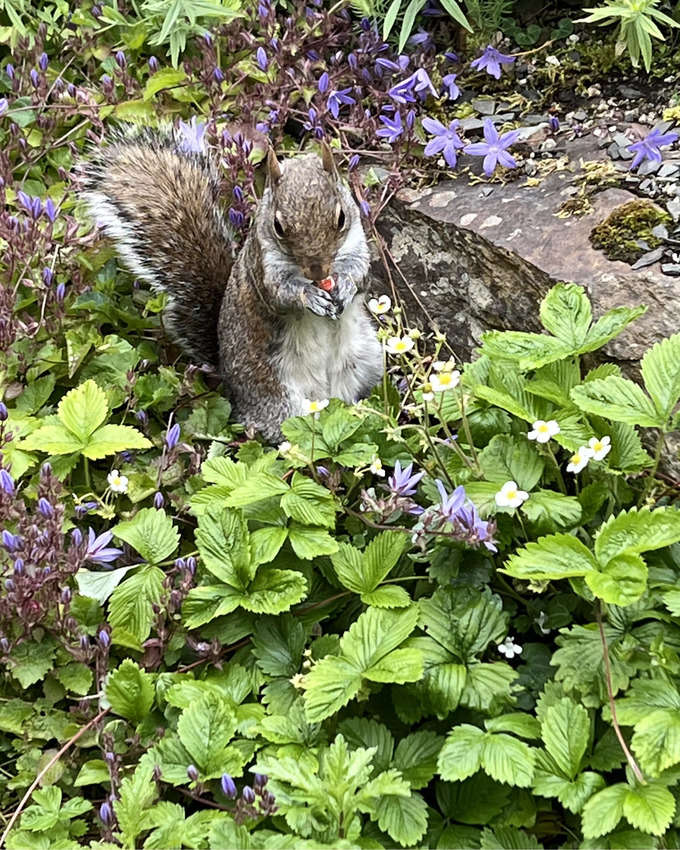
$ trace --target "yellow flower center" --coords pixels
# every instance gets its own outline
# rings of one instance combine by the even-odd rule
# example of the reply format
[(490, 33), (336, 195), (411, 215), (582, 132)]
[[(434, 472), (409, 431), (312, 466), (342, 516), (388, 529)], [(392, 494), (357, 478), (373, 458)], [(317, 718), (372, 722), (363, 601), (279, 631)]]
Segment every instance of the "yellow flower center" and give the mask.
[(517, 491), (515, 490), (510, 490), (506, 491), (506, 497), (509, 499), (514, 500), (517, 496)]
[(580, 454), (574, 454), (571, 458), (571, 462), (575, 464), (577, 464), (581, 462), (581, 458)]
[(407, 347), (407, 344), (403, 341), (398, 341), (395, 345), (395, 349), (398, 351), (405, 351)]
[(547, 424), (544, 424), (538, 427), (538, 431), (542, 433), (547, 433), (549, 429), (548, 428)]
[(593, 446), (594, 451), (598, 452), (602, 450), (603, 446), (602, 442), (596, 441)]

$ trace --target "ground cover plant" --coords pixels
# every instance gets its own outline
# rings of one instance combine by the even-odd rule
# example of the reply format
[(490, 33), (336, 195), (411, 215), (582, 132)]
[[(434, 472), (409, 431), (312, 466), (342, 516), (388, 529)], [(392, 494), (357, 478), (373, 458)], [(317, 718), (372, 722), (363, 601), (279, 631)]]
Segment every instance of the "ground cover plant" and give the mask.
[[(0, 189), (2, 401), (0, 405), (0, 827), (7, 848), (442, 847), (673, 847), (677, 842), (680, 753), (680, 518), (677, 483), (668, 462), (680, 420), (680, 333), (647, 351), (637, 383), (602, 356), (602, 348), (638, 319), (645, 307), (620, 307), (595, 317), (584, 289), (565, 282), (550, 289), (540, 307), (543, 333), (488, 332), (473, 363), (457, 363), (453, 341), (416, 328), (394, 298), (376, 291), (369, 305), (380, 328), (387, 374), (370, 398), (355, 406), (317, 398), (306, 415), (284, 423), (282, 445), (269, 447), (243, 433), (210, 375), (180, 359), (162, 329), (163, 296), (150, 294), (120, 267), (77, 203), (77, 160), (117, 122), (176, 122), (188, 147), (212, 146), (220, 157), (229, 217), (236, 233), (245, 232), (260, 178), (257, 166), (270, 140), (284, 153), (326, 137), (346, 166), (370, 231), (390, 195), (404, 182), (431, 180), (453, 168), (476, 169), (476, 179), (512, 180), (523, 157), (520, 124), (463, 132), (467, 89), (509, 93), (520, 52), (481, 29), (491, 13), (522, 49), (534, 38), (518, 3), (299, 5), (202, 2), (0, 4)], [(579, 5), (535, 25), (567, 51)], [(666, 130), (633, 148), (640, 161), (659, 158), (677, 134)], [(466, 14), (472, 33), (456, 25), (452, 10)]]

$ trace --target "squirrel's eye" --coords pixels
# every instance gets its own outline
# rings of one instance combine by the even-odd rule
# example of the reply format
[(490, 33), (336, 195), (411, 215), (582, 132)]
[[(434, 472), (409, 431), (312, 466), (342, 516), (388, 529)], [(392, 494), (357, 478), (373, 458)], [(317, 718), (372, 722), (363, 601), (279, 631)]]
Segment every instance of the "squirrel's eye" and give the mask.
[(278, 213), (276, 213), (274, 221), (274, 229), (276, 234), (279, 238), (283, 239), (285, 235), (285, 232)]
[(343, 212), (342, 207), (339, 211), (337, 218), (337, 226), (338, 230), (342, 230), (344, 228), (346, 220), (344, 210)]

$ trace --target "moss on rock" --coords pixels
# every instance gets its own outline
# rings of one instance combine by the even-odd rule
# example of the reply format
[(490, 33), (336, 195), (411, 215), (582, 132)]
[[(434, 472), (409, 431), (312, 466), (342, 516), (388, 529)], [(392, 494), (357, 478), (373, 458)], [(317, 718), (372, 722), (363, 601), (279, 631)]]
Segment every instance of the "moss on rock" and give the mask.
[(670, 221), (671, 217), (650, 200), (634, 200), (626, 203), (614, 209), (609, 216), (591, 231), (590, 240), (594, 247), (602, 250), (609, 259), (633, 263), (647, 251), (660, 245), (660, 239), (652, 234), (652, 230), (658, 225)]

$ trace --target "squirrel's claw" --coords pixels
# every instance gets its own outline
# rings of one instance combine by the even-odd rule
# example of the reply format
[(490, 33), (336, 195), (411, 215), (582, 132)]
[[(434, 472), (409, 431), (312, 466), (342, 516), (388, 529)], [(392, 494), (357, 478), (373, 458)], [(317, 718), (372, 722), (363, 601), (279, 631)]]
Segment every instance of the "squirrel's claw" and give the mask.
[(313, 284), (309, 283), (302, 287), (300, 293), (300, 297), (303, 307), (320, 316), (324, 316), (336, 320), (339, 314), (337, 305), (332, 298), (331, 294), (319, 288)]

